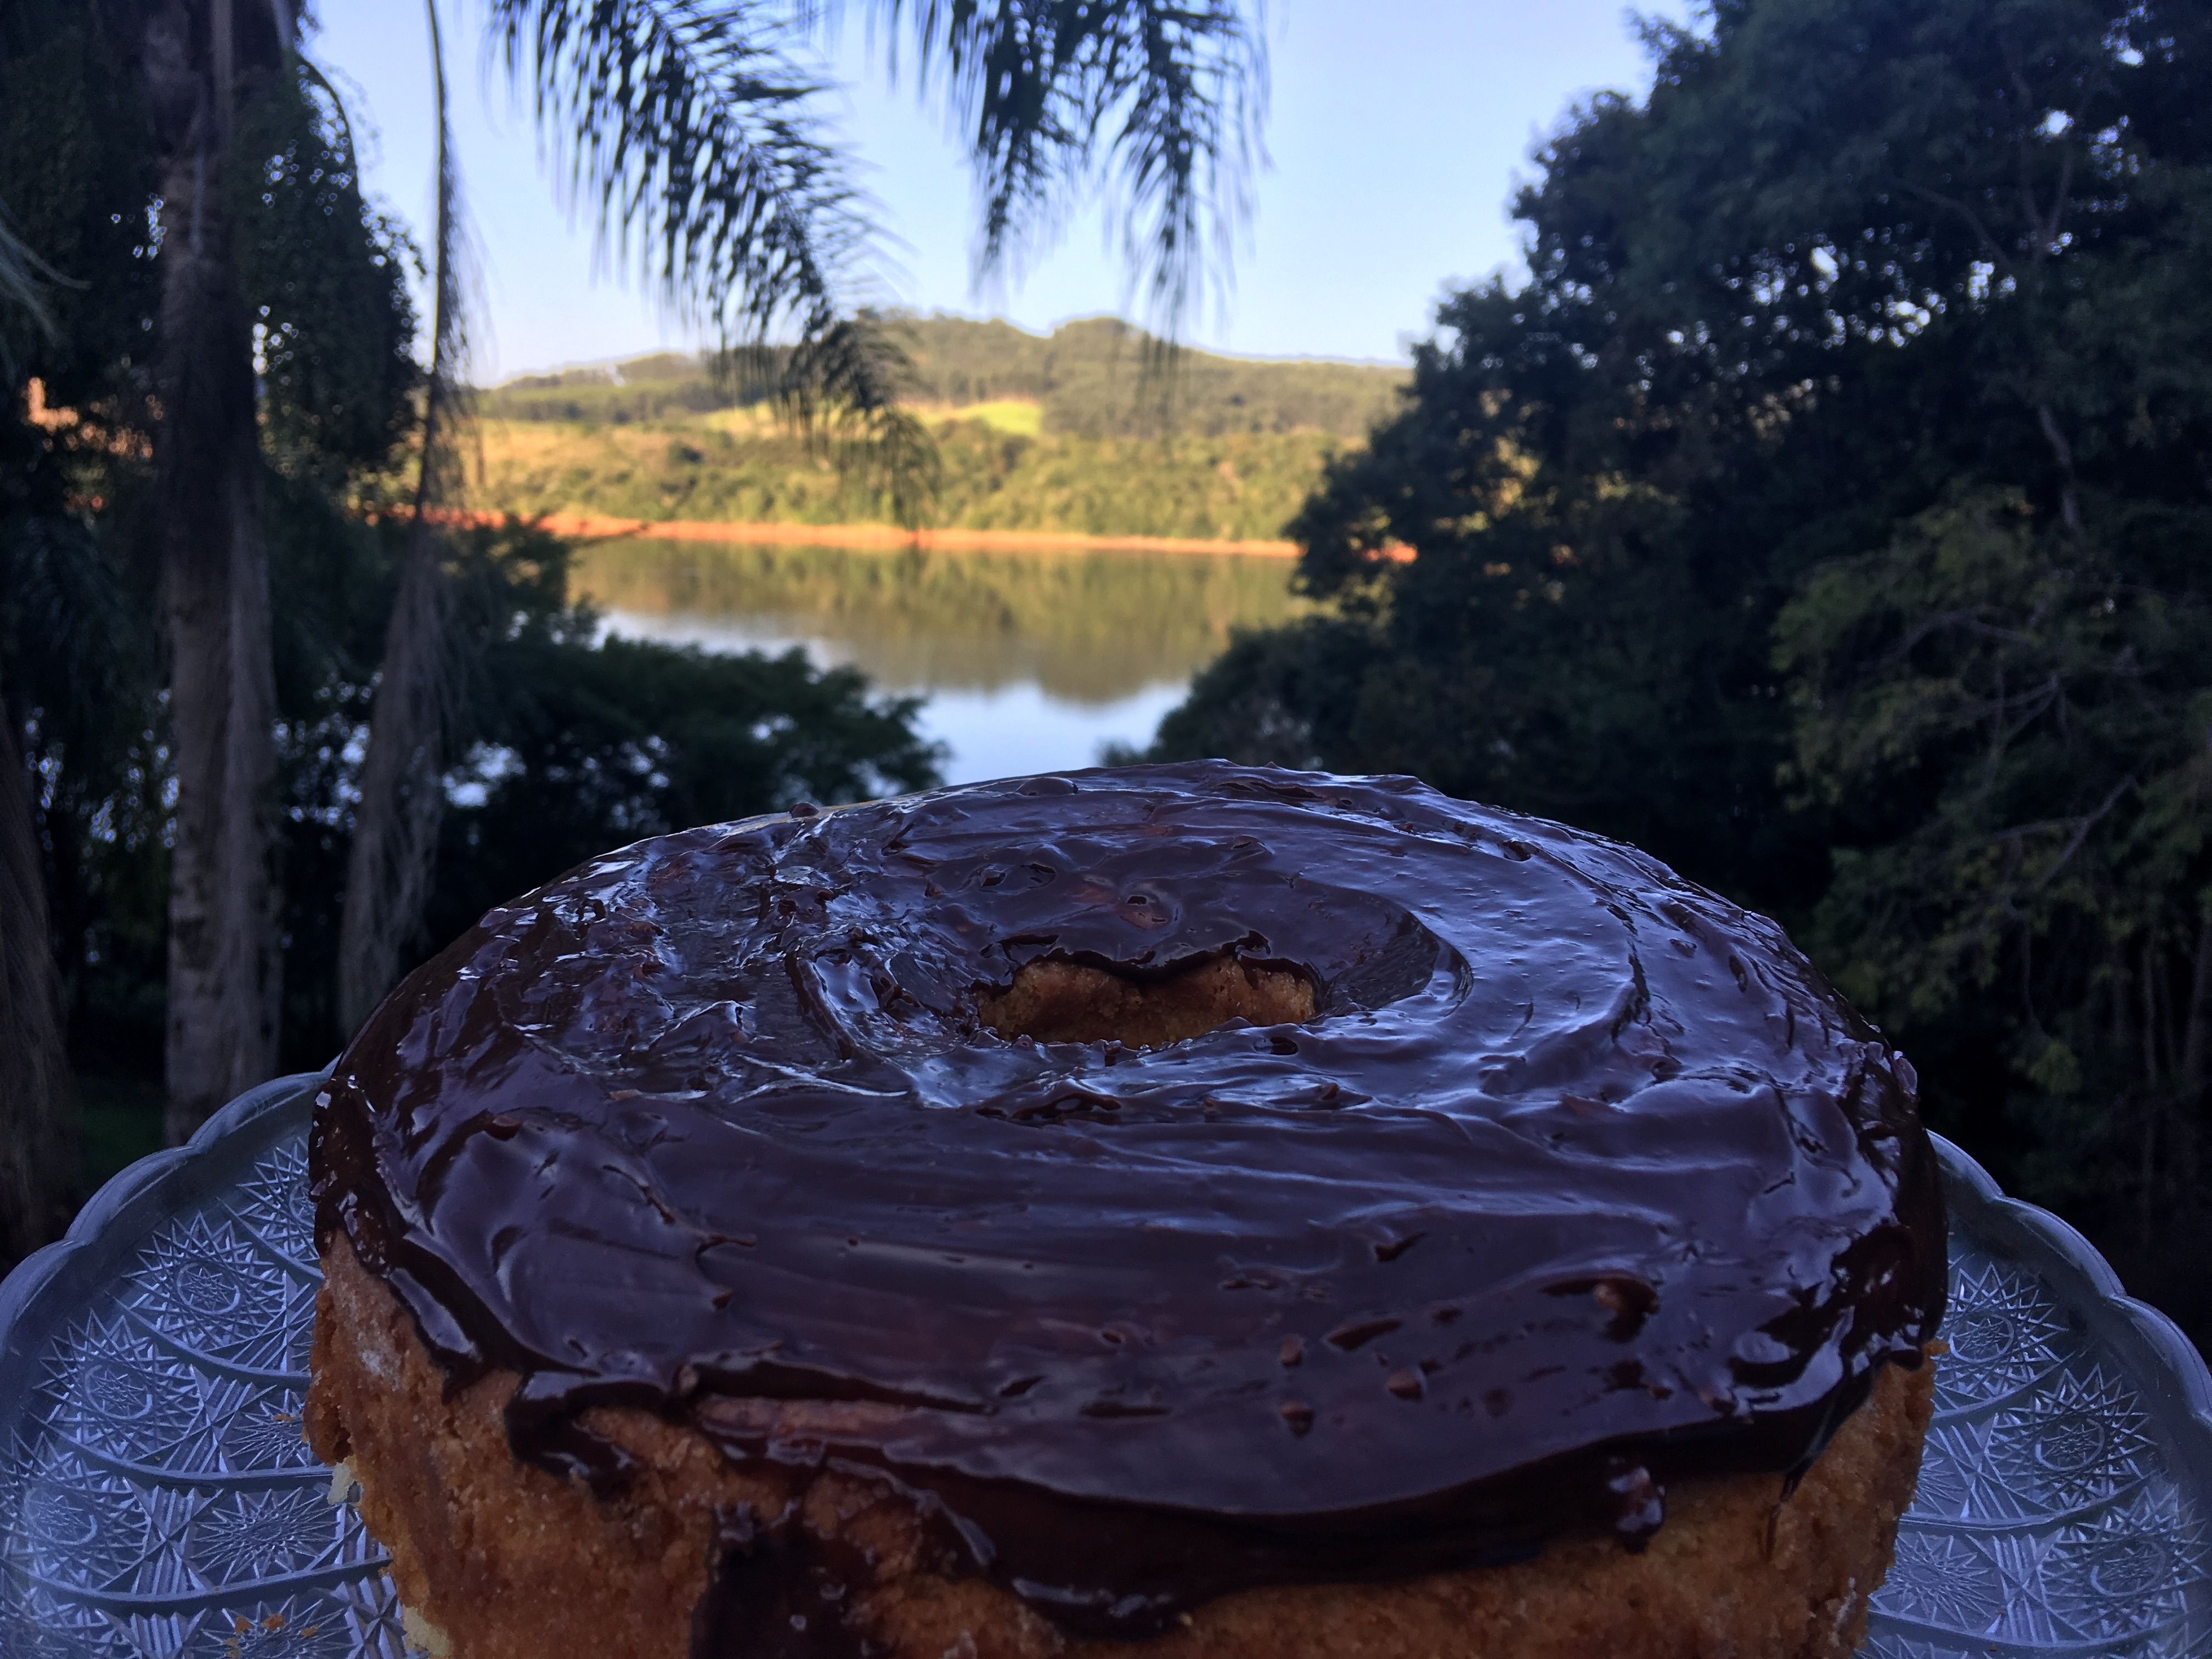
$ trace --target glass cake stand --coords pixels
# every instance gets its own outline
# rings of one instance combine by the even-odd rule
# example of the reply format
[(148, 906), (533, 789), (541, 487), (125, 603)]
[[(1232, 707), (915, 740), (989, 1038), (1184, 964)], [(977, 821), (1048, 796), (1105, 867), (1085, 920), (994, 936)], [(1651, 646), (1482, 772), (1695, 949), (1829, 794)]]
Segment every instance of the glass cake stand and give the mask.
[[(305, 1177), (310, 1075), (271, 1082), (229, 1104), (184, 1148), (145, 1159), (106, 1185), (60, 1243), (29, 1258), (0, 1287), (0, 1656), (12, 1659), (393, 1659), (411, 1654), (381, 1553), (301, 1441), (300, 1420), (317, 1272)], [(1885, 1659), (2212, 1658), (2212, 1378), (2192, 1347), (2162, 1315), (2124, 1297), (2111, 1270), (2078, 1234), (2045, 1212), (2006, 1199), (1973, 1160), (1939, 1139), (1952, 1220), (1952, 1299), (1937, 1404), (1918, 1487), (1863, 1653)]]

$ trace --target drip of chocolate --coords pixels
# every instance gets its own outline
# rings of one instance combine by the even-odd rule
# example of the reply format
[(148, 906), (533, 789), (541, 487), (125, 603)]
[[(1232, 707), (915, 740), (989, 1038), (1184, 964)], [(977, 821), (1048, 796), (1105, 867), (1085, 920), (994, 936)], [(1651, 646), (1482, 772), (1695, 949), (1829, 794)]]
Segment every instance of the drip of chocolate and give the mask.
[[(1376, 1578), (1524, 1558), (1565, 1531), (1613, 1530), (1633, 1548), (1662, 1523), (1668, 1482), (1698, 1474), (1802, 1471), (1886, 1363), (1915, 1364), (1942, 1311), (1945, 1261), (1936, 1169), (1905, 1066), (1769, 924), (1615, 842), (1449, 799), (1407, 779), (1340, 779), (1201, 763), (1042, 777), (669, 836), (608, 855), (499, 910), (404, 984), (356, 1037), (318, 1104), (313, 1158), (319, 1220), (400, 1296), (449, 1377), (519, 1372), (508, 1431), (519, 1458), (617, 1487), (625, 1460), (579, 1420), (595, 1404), (630, 1404), (693, 1423), (733, 1457), (861, 1472), (938, 1518), (949, 1549), (1075, 1634), (1145, 1637), (1224, 1591), (1265, 1583)], [(1240, 1019), (1153, 1048), (1003, 1036), (985, 1021), (1030, 963), (1072, 963), (1140, 987), (1184, 982), (1225, 961), (1262, 986), (1311, 988), (1312, 1018), (1264, 1027)], [(792, 1653), (861, 1652), (842, 1623), (835, 1553), (779, 1520), (733, 1516), (699, 1628), (708, 1655), (757, 1616), (736, 1605), (777, 1561), (799, 1561), (776, 1606)], [(764, 1401), (806, 1407), (833, 1426), (794, 1450)]]

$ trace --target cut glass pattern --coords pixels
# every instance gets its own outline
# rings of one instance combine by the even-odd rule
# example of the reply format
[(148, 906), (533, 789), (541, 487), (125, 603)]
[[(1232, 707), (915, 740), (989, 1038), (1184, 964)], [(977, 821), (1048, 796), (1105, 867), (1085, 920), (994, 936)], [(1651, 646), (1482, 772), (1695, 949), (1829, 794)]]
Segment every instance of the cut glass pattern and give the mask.
[[(129, 1171), (88, 1206), (70, 1240), (27, 1263), (0, 1288), (0, 1654), (9, 1659), (413, 1659), (380, 1552), (301, 1441), (301, 1415), (316, 1278), (306, 1176), (307, 1079), (289, 1079), (235, 1102), (190, 1147)], [(1944, 1148), (1954, 1219), (1951, 1307), (1920, 1487), (1875, 1607), (1867, 1659), (2212, 1659), (2212, 1384), (2193, 1352), (2157, 1317), (2117, 1299), (2109, 1273), (2070, 1232), (2000, 1195), (1971, 1162)]]

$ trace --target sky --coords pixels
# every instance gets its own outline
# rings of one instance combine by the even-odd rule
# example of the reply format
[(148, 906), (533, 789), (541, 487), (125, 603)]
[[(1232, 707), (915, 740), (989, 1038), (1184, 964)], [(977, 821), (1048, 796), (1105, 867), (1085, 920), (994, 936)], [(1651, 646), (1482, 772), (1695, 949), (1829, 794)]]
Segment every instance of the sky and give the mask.
[[(1530, 153), (1572, 104), (1602, 88), (1642, 93), (1649, 71), (1627, 10), (1607, 0), (1267, 0), (1273, 95), (1266, 141), (1270, 157), (1224, 303), (1210, 299), (1184, 325), (1191, 344), (1247, 355), (1398, 360), (1427, 331), (1436, 301), (1451, 287), (1520, 268), (1520, 239), (1508, 211), (1516, 184), (1534, 175)], [(597, 252), (590, 222), (562, 211), (529, 123), (483, 54), (483, 0), (442, 0), (458, 149), (482, 269), (471, 376), (484, 385), (527, 372), (701, 343)], [(825, 50), (830, 125), (855, 156), (896, 264), (873, 274), (878, 299), (917, 310), (1002, 317), (1037, 332), (1074, 317), (1133, 313), (1125, 272), (1095, 206), (1077, 216), (1057, 246), (1012, 282), (978, 289), (970, 258), (975, 219), (964, 152), (939, 111), (919, 104), (909, 84), (892, 87), (855, 20)], [(434, 149), (427, 39), (421, 8), (404, 0), (319, 0), (312, 54), (347, 95), (370, 191), (416, 228), (429, 224)], [(1661, 0), (1639, 10), (1681, 21), (1687, 0)]]

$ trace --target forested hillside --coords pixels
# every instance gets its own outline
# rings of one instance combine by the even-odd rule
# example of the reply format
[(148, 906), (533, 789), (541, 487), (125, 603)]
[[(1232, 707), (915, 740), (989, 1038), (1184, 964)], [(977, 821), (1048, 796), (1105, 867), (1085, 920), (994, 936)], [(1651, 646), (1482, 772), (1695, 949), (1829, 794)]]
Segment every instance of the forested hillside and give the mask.
[[(1188, 349), (1164, 359), (1143, 333), (1108, 318), (1069, 324), (1044, 337), (1003, 324), (935, 317), (900, 319), (895, 331), (912, 359), (908, 398), (935, 439), (941, 474), (926, 521), (968, 528), (1235, 539), (1275, 539), (1321, 478), (1323, 467), (1396, 409), (1407, 372), (1385, 366), (1236, 359)], [(480, 507), (527, 514), (567, 510), (629, 518), (826, 524), (890, 520), (891, 504), (860, 477), (842, 476), (698, 358), (665, 354), (618, 364), (518, 379), (481, 394), (483, 467), (474, 494)]]
[[(1006, 429), (1004, 407), (932, 423), (940, 473), (924, 522), (975, 529), (1230, 539), (1277, 539), (1344, 443), (1328, 434), (1307, 433), (1094, 439)], [(893, 505), (863, 477), (843, 473), (769, 420), (737, 410), (694, 418), (617, 424), (485, 422), (482, 429), (483, 471), (472, 498), (483, 507), (524, 515), (574, 511), (633, 519), (828, 525), (893, 521)]]
[[(1604, 95), (1571, 114), (1516, 207), (1530, 235), (1531, 282), (1470, 289), (1443, 307), (1404, 411), (1332, 472), (1296, 525), (1306, 582), (1335, 610), (1234, 646), (1161, 730), (1158, 751), (1415, 774), (1450, 792), (1517, 806), (1633, 840), (1719, 890), (1773, 913), (1918, 1067), (1933, 1121), (2094, 1234), (2138, 1291), (2212, 1332), (2212, 1206), (2205, 1195), (2212, 1119), (2212, 292), (2203, 278), (2212, 241), (2212, 14), (2201, 4), (1970, 0), (1716, 0), (1706, 33), (1659, 28), (1656, 83), (1646, 103)], [(1410, 564), (1374, 558), (1392, 540), (1417, 550)]]
[[(1097, 318), (1066, 323), (1048, 336), (1033, 335), (1006, 322), (902, 315), (890, 319), (890, 333), (910, 359), (908, 398), (925, 410), (945, 410), (1002, 403), (1035, 404), (1037, 431), (1090, 436), (1152, 436), (1168, 431), (1199, 435), (1311, 431), (1357, 439), (1392, 411), (1408, 372), (1393, 366), (1332, 362), (1235, 358), (1186, 348), (1164, 361), (1151, 337), (1117, 319)], [(659, 354), (623, 362), (520, 377), (483, 392), (482, 410), (489, 418), (599, 422), (647, 420), (733, 407), (746, 400), (744, 386), (713, 375), (706, 359), (681, 354)]]

